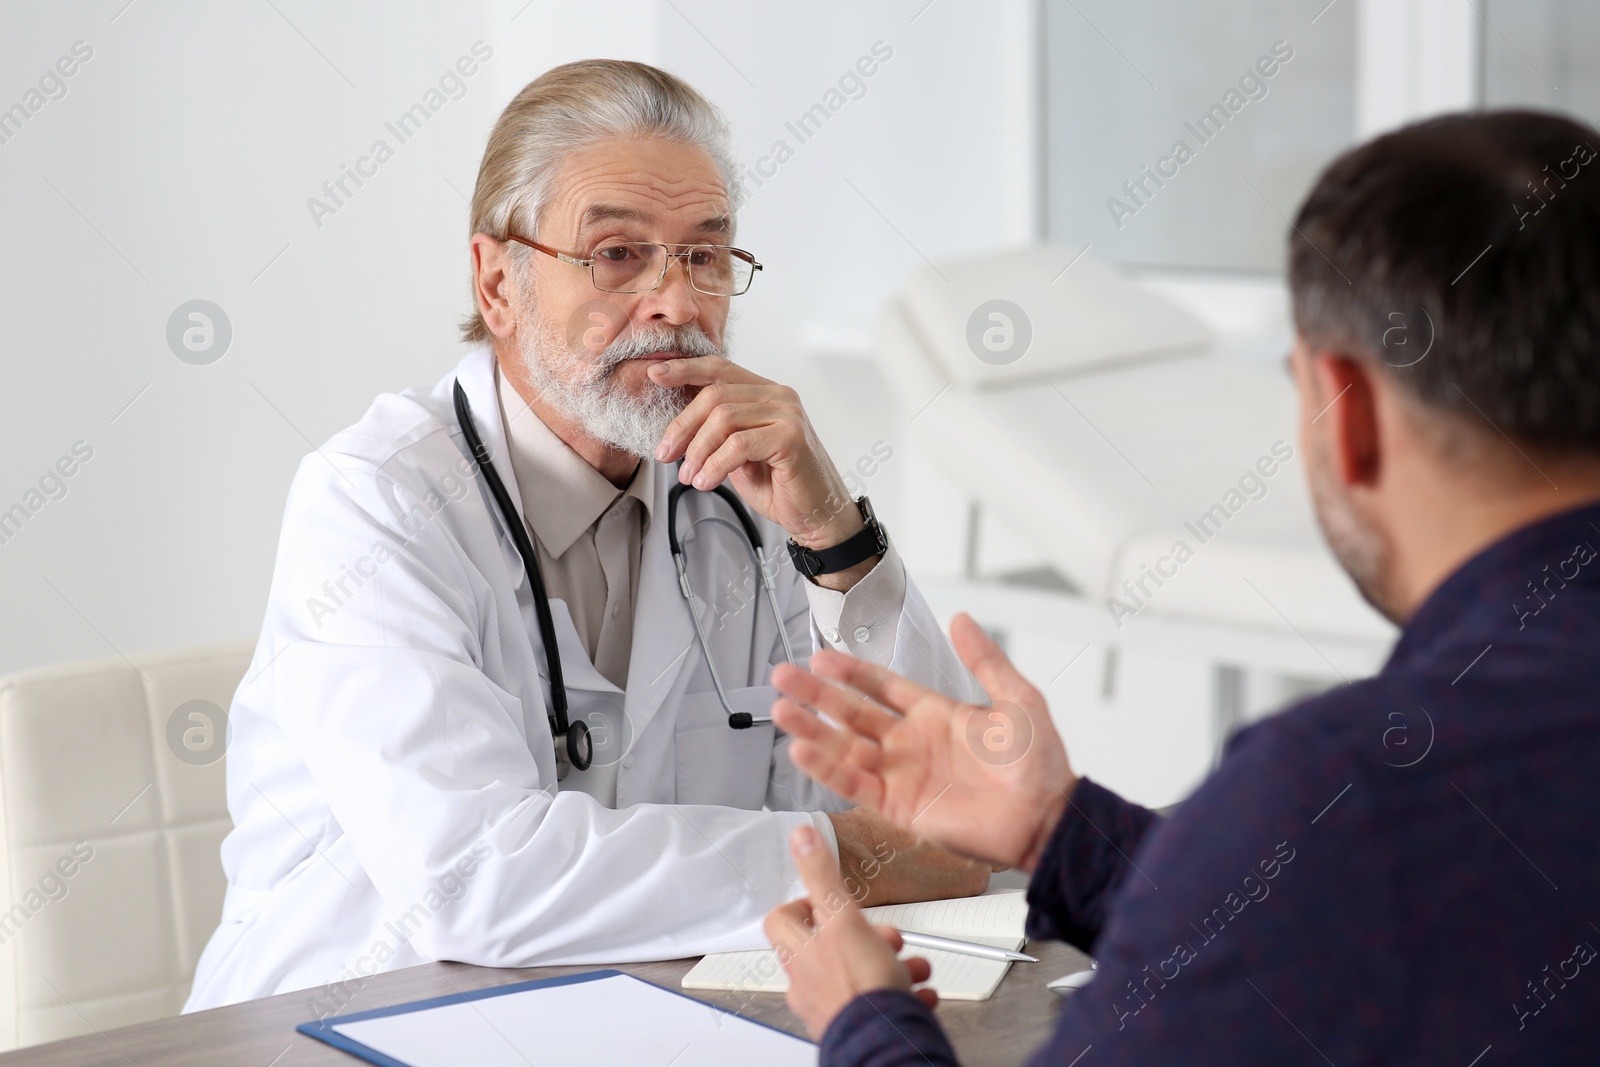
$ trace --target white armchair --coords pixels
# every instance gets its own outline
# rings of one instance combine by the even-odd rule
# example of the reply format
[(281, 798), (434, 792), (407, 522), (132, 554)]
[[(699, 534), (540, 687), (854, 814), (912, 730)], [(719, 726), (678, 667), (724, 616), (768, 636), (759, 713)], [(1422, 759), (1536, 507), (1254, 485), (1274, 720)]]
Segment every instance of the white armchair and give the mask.
[(185, 1001), (200, 952), (219, 919), (225, 885), (218, 848), (230, 825), (225, 798), (225, 712), (250, 660), (251, 644), (239, 643), (44, 668), (0, 678), (0, 886), (0, 1051), (177, 1014)]

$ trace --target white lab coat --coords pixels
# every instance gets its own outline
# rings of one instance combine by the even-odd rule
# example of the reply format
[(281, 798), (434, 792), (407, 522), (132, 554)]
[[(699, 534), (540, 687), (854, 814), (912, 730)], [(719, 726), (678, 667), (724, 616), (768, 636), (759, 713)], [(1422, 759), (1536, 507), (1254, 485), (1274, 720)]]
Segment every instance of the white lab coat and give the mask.
[[(254, 659), (229, 711), (228, 795), (234, 827), (221, 848), (229, 884), (221, 923), (202, 954), (186, 1011), (305, 988), (314, 1014), (357, 1003), (365, 975), (434, 959), (502, 966), (649, 960), (764, 946), (759, 922), (769, 908), (804, 891), (786, 851), (789, 829), (847, 805), (794, 769), (771, 725), (733, 731), (716, 698), (667, 547), (666, 497), (675, 469), (658, 464), (652, 520), (643, 543), (626, 694), (593, 669), (562, 601), (551, 602), (573, 712), (612, 697), (626, 715), (614, 810), (576, 789), (559, 789), (544, 698), (546, 668), (524, 569), (455, 424), (450, 389), (459, 375), (479, 429), (514, 502), (521, 508), (495, 393), (492, 350), (479, 345), (428, 394), (382, 394), (361, 421), (303, 460), (289, 493), (266, 616)], [(773, 699), (768, 668), (783, 657), (769, 605), (749, 594), (750, 556), (743, 540), (689, 518), (727, 513), (710, 494), (691, 493), (682, 501), (679, 527), (712, 649), (735, 709), (766, 713)], [(892, 669), (965, 698), (977, 692), (919, 593), (908, 583), (893, 639)], [(797, 657), (819, 643), (802, 578), (785, 561), (777, 589)], [(781, 545), (786, 534), (757, 516), (767, 546)]]

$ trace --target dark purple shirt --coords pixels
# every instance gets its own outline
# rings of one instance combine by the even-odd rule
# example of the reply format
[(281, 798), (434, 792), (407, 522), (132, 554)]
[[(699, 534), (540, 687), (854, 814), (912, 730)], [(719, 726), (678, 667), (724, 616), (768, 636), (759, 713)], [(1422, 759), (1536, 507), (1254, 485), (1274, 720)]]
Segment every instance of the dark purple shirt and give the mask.
[[(1032, 1062), (1083, 1067), (1227, 1064), (1440, 1064), (1455, 1067), (1600, 1063), (1600, 590), (1600, 507), (1590, 506), (1538, 522), (1489, 547), (1448, 578), (1415, 614), (1379, 676), (1348, 684), (1237, 733), (1217, 771), (1165, 821), (1088, 780), (1081, 781), (1029, 887), (1029, 937), (1065, 939), (1097, 957), (1098, 977), (1064, 1002), (1055, 1033)], [(822, 1062), (828, 1065), (945, 1065), (957, 1062), (933, 1015), (906, 993), (875, 991), (847, 1005), (823, 1037)]]

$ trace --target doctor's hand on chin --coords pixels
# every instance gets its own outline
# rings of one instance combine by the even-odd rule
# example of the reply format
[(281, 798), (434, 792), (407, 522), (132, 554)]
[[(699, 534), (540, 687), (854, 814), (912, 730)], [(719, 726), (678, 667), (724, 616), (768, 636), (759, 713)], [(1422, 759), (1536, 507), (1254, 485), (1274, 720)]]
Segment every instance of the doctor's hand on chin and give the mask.
[[(742, 500), (765, 517), (783, 527), (800, 546), (819, 550), (837, 545), (861, 530), (864, 522), (842, 478), (816, 434), (795, 390), (763, 378), (721, 356), (701, 356), (656, 361), (647, 368), (651, 381), (664, 388), (688, 387), (698, 392), (668, 428), (654, 456), (661, 463), (683, 458), (679, 480), (707, 491), (729, 478)], [(814, 578), (818, 585), (845, 591), (873, 568), (877, 556), (850, 569)]]

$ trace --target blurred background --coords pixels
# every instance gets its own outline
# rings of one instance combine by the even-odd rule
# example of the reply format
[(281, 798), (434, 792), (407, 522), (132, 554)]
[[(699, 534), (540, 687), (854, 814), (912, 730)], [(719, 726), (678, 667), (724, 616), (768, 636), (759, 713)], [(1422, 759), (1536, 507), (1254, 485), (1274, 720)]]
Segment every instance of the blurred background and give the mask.
[(800, 7), (717, 0), (468, 0), (402, 3), (111, 1), (6, 5), (0, 23), (0, 200), (7, 216), (0, 279), (6, 369), (0, 403), (0, 671), (254, 638), (261, 621), (285, 493), (298, 460), (389, 390), (433, 384), (461, 355), (455, 326), (468, 307), (467, 207), (485, 138), (501, 107), (550, 65), (594, 55), (645, 60), (682, 75), (726, 111), (746, 178), (738, 239), (767, 265), (752, 293), (736, 302), (735, 359), (799, 389), (837, 463), (872, 500), (939, 612), (974, 609), (1048, 696), (1081, 770), (1150, 805), (1172, 804), (1200, 780), (1230, 731), (1293, 698), (1376, 670), (1394, 636), (1335, 571), (1312, 525), (1280, 358), (1292, 340), (1280, 270), (1289, 217), (1321, 166), (1353, 142), (1438, 111), (1518, 104), (1600, 115), (1600, 8), (1579, 0), (816, 0)]

